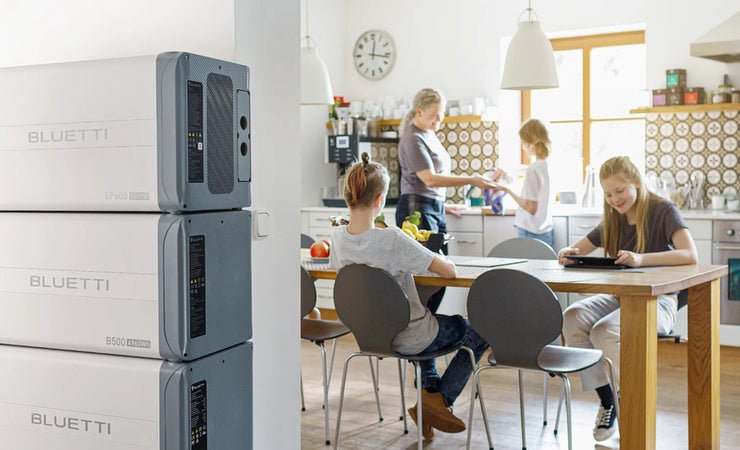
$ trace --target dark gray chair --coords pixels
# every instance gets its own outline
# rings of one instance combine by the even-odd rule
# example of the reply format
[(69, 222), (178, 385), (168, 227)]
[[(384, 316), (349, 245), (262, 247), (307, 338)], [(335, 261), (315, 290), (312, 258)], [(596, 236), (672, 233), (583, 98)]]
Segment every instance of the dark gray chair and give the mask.
[[(550, 344), (560, 335), (563, 323), (561, 306), (552, 290), (542, 281), (523, 271), (501, 268), (488, 271), (477, 278), (470, 289), (467, 306), (470, 321), (473, 328), (490, 344), (492, 351), (487, 364), (480, 366), (474, 373), (473, 386), (479, 386), (479, 375), (484, 370), (498, 367), (519, 368), (519, 386), (522, 435), (522, 448), (526, 448), (522, 369), (540, 371), (559, 377), (563, 383), (568, 429), (568, 448), (572, 449), (569, 373), (581, 371), (603, 361), (609, 369), (610, 380), (614, 379), (611, 363), (601, 350), (568, 347)], [(492, 450), (493, 446), (482, 392), (478, 392), (489, 445)], [(474, 400), (471, 396), (467, 446), (470, 447)]]
[[(407, 296), (396, 279), (383, 270), (362, 264), (352, 264), (344, 267), (338, 272), (334, 287), (334, 301), (336, 310), (340, 320), (347, 325), (356, 338), (360, 350), (349, 355), (344, 363), (334, 446), (336, 450), (338, 444), (345, 386), (348, 367), (350, 360), (357, 356), (369, 356), (398, 358), (399, 364), (399, 375), (403, 380), (401, 360), (405, 359), (415, 366), (418, 410), (422, 411), (421, 388), (421, 373), (418, 361), (432, 359), (460, 350), (468, 351), (474, 368), (475, 364), (473, 351), (462, 345), (462, 341), (434, 352), (427, 352), (416, 355), (405, 355), (394, 352), (392, 342), (396, 335), (408, 326), (410, 319), (410, 310)], [(422, 428), (422, 414), (417, 414), (417, 447), (421, 450), (423, 445)], [(404, 390), (402, 385), (401, 394), (404, 425), (404, 431), (408, 432), (405, 410)]]
[(301, 239), (300, 248), (305, 249), (309, 249), (311, 246), (315, 241), (311, 236), (301, 233), (300, 238)]
[[(489, 257), (513, 258), (540, 259), (551, 260), (557, 259), (557, 254), (551, 246), (541, 240), (525, 237), (518, 237), (509, 239), (498, 244), (489, 252)], [(547, 395), (548, 389), (548, 374), (543, 374), (543, 425), (547, 425), (547, 415), (548, 399)]]
[(518, 237), (509, 239), (498, 244), (489, 252), (488, 257), (539, 259), (557, 259), (557, 254), (550, 245), (537, 239), (525, 237)]
[[(330, 340), (335, 340), (340, 337), (349, 334), (350, 330), (345, 325), (338, 321), (315, 319), (305, 317), (314, 311), (317, 299), (314, 281), (306, 269), (301, 266), (301, 338), (313, 342), (318, 345), (321, 351), (324, 395), (325, 429), (326, 445), (330, 445), (329, 412), (328, 392), (336, 347), (336, 342), (334, 343), (329, 370), (327, 364), (325, 341)], [(303, 384), (301, 379), (301, 394), (302, 410), (306, 411), (303, 397)]]

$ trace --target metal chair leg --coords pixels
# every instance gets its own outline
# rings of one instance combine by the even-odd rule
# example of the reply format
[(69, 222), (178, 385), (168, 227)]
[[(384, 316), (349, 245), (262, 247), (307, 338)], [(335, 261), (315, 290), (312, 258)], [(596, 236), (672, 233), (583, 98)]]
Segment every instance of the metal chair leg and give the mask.
[(301, 407), (301, 411), (306, 411), (305, 405), (305, 401), (304, 397), (303, 386), (302, 371), (301, 369), (300, 376), (300, 389)]
[(543, 426), (547, 426), (547, 415), (548, 399), (547, 395), (548, 393), (548, 374), (544, 372), (543, 377)]
[(571, 400), (570, 383), (568, 378), (566, 374), (562, 374), (563, 385), (563, 389), (565, 393), (566, 413), (567, 421), (568, 443), (568, 449), (572, 450), (572, 425), (571, 404)]
[(379, 392), (378, 379), (376, 376), (375, 368), (373, 364), (373, 357), (368, 355), (368, 359), (370, 366), (371, 375), (373, 383), (373, 389), (376, 400), (377, 408), (378, 410), (379, 422), (383, 422), (383, 417), (382, 412), (381, 405), (379, 397)]
[(400, 387), (401, 399), (401, 415), (399, 419), (404, 422), (404, 434), (408, 434), (408, 427), (407, 420), (405, 412), (406, 410), (405, 395), (404, 376), (405, 360), (397, 359), (398, 363), (399, 383)]
[(518, 377), (519, 391), (521, 424), (522, 440), (522, 449), (526, 450), (526, 433), (525, 418), (525, 414), (524, 407), (525, 409), (524, 399), (523, 376), (523, 372), (520, 368), (518, 371)]
[(481, 411), (484, 425), (490, 450), (493, 450), (492, 438), (488, 421), (482, 389), (481, 389), (479, 380), (481, 372), (488, 369), (495, 368), (492, 366), (483, 366), (476, 369), (473, 374), (473, 385), (471, 395), (471, 400), (469, 415), (466, 449), (470, 450), (470, 448), (472, 437), (472, 430), (474, 410), (475, 398), (476, 393), (481, 406)]
[(553, 431), (554, 435), (557, 435), (559, 426), (559, 422), (561, 413), (562, 406), (564, 399), (564, 394), (565, 388), (563, 387), (560, 392), (557, 411), (556, 415), (556, 419), (555, 426)]
[(418, 362), (414, 361), (415, 372), (416, 376), (417, 409), (417, 450), (423, 450), (423, 437), (422, 433), (423, 425), (423, 417), (422, 410), (423, 412), (422, 401), (422, 395), (421, 391), (422, 389), (421, 370)]
[(330, 361), (329, 367), (328, 378), (328, 382), (327, 386), (331, 385), (330, 384), (333, 372), (333, 367), (334, 363), (337, 344), (337, 339), (333, 339), (332, 346), (331, 363)]
[(323, 383), (324, 391), (324, 404), (325, 426), (325, 444), (330, 446), (330, 441), (329, 418), (330, 414), (329, 410), (328, 393), (328, 382), (327, 371), (326, 350), (323, 341), (319, 346), (321, 350), (322, 364)]
[(362, 356), (363, 354), (359, 352), (355, 352), (350, 354), (345, 361), (343, 370), (341, 386), (340, 391), (340, 396), (337, 414), (337, 424), (335, 432), (334, 449), (335, 450), (337, 449), (339, 437), (341, 420), (341, 416), (343, 407), (343, 403), (348, 367), (350, 360), (356, 356)]

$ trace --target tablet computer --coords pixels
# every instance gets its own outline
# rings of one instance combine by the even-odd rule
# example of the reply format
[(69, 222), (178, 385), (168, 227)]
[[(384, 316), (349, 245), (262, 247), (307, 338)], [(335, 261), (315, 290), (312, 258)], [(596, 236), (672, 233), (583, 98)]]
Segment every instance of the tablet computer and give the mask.
[(616, 257), (581, 256), (578, 255), (567, 255), (566, 258), (573, 262), (564, 265), (567, 268), (592, 269), (598, 269), (617, 270), (630, 267), (622, 264), (615, 264)]

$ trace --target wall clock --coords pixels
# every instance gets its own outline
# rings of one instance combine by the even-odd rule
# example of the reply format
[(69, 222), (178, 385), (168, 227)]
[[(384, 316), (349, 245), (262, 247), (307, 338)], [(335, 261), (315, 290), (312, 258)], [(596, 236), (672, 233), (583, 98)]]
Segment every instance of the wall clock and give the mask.
[(366, 78), (373, 80), (378, 80), (387, 76), (393, 68), (396, 60), (396, 49), (395, 44), (391, 36), (387, 32), (380, 30), (370, 30), (360, 35), (354, 46), (353, 53), (353, 57), (354, 65), (359, 74)]

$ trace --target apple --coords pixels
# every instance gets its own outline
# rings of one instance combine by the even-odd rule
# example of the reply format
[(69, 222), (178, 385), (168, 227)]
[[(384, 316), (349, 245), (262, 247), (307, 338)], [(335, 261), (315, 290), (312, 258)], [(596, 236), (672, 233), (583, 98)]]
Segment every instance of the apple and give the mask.
[(326, 244), (329, 254), (331, 251), (331, 241), (329, 240), (322, 240), (322, 242)]
[(329, 256), (330, 247), (325, 240), (324, 241), (316, 242), (311, 245), (310, 250), (310, 256), (314, 258), (325, 258)]

